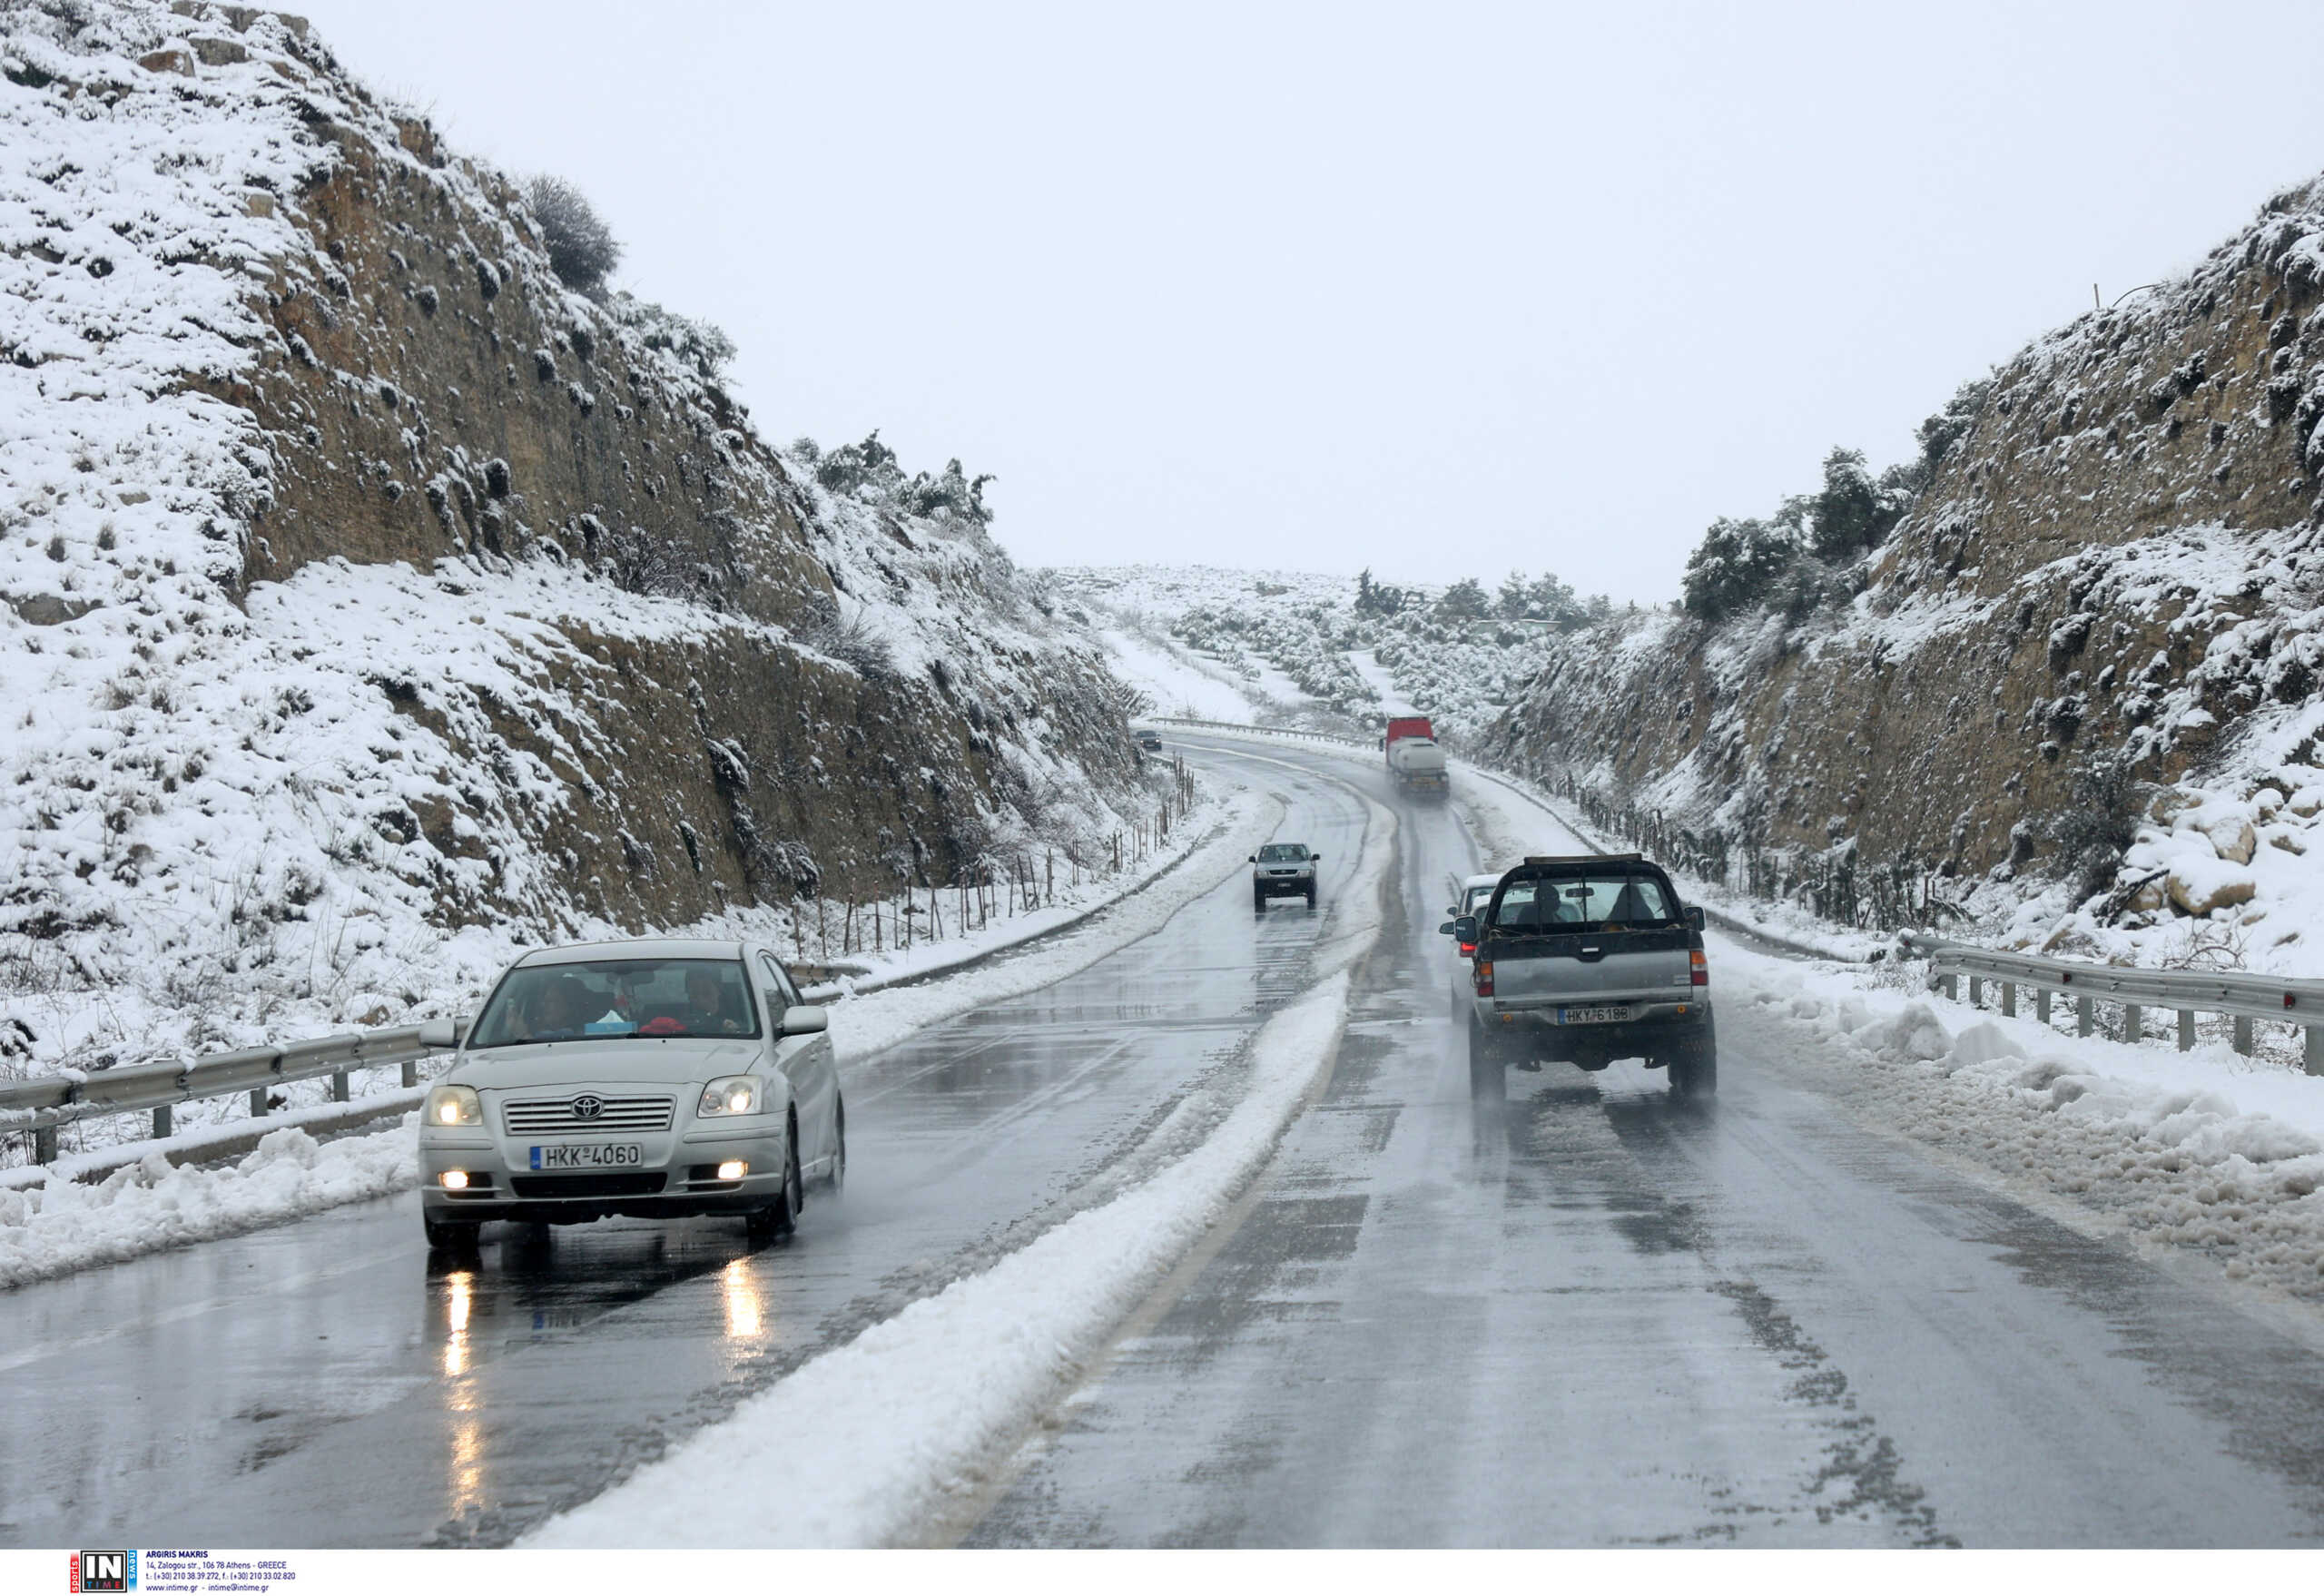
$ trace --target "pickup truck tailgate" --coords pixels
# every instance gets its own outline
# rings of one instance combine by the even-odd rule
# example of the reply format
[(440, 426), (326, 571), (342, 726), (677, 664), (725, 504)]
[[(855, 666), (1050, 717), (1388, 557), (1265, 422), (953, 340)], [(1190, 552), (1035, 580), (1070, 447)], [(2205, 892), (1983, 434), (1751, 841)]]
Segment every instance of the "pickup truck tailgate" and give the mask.
[(1501, 1007), (1556, 1003), (1587, 1004), (1627, 998), (1669, 998), (1674, 990), (1683, 995), (1691, 981), (1688, 936), (1683, 928), (1552, 934), (1497, 942), (1494, 946), (1495, 994)]

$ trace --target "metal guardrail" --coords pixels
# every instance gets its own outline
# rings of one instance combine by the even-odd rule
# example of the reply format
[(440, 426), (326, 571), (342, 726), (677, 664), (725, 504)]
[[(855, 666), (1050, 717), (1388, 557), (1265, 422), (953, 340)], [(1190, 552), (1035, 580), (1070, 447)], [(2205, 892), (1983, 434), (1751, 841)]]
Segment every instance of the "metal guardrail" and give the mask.
[(2304, 1030), (2304, 1069), (2309, 1075), (2324, 1075), (2324, 980), (2261, 976), (2240, 972), (2175, 970), (2107, 966), (1990, 950), (1909, 931), (1898, 936), (1906, 951), (1932, 960), (1932, 982), (1957, 1000), (1961, 977), (1968, 978), (1970, 1003), (1983, 1007), (1983, 987), (1987, 980), (1999, 984), (2001, 1012), (2015, 1015), (2019, 987), (2035, 992), (2037, 1019), (2047, 1023), (2054, 996), (2068, 996), (2075, 1001), (2079, 1034), (2093, 1035), (2098, 1029), (2096, 1005), (2102, 1001), (2121, 1008), (2120, 1040), (2139, 1040), (2145, 1037), (2143, 1010), (2156, 1008), (2176, 1011), (2178, 1048), (2184, 1052), (2195, 1047), (2195, 1015), (2205, 1012), (2232, 1017), (2234, 1049), (2248, 1056), (2253, 1051), (2252, 1023), (2263, 1020), (2297, 1025)]
[(1153, 724), (1196, 728), (1205, 728), (1327, 743), (1359, 748), (1370, 748), (1375, 745), (1373, 741), (1344, 734), (1303, 728), (1268, 726), (1180, 716), (1148, 716), (1141, 718)]
[(268, 1093), (278, 1084), (329, 1076), (333, 1101), (349, 1101), (351, 1069), (399, 1065), (402, 1087), (415, 1087), (418, 1063), (434, 1051), (419, 1041), (420, 1026), (411, 1025), (201, 1056), (189, 1062), (161, 1062), (0, 1082), (0, 1132), (31, 1130), (34, 1137), (34, 1161), (44, 1165), (55, 1161), (57, 1127), (89, 1118), (151, 1110), (155, 1138), (171, 1135), (172, 1108), (178, 1103), (249, 1091), (253, 1118), (266, 1116)]

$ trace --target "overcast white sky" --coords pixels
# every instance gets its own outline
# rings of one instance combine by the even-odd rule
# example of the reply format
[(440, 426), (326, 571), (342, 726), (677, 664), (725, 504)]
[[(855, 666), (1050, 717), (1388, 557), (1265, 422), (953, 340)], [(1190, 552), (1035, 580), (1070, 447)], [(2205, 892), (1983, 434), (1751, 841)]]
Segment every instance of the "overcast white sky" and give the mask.
[(878, 427), (908, 465), (996, 472), (997, 536), (1021, 563), (1211, 562), (1442, 580), (1544, 568), (1620, 598), (1666, 599), (1705, 523), (1807, 488), (1835, 442), (1899, 459), (1919, 419), (2036, 332), (2198, 259), (2280, 187), (2324, 170), (2323, 6), (2309, 4), (1368, 6), (742, 5), (681, 0), (291, 0), (373, 87), (432, 108), (456, 144), (519, 172), (552, 171), (583, 186), (628, 246), (618, 285), (724, 326), (741, 346), (737, 384), (767, 434), (842, 442)]

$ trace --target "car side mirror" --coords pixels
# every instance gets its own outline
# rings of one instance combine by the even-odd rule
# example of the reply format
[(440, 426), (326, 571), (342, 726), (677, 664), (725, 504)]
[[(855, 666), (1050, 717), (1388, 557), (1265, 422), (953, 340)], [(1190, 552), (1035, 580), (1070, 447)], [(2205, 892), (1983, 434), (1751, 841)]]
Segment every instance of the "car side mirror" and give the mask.
[(1256, 863), (1256, 855), (1246, 856), (1246, 862)]
[(1319, 853), (1313, 853), (1308, 856), (1308, 862), (1315, 862), (1320, 861), (1324, 856)]
[(778, 1024), (778, 1034), (787, 1038), (822, 1033), (828, 1030), (829, 1018), (827, 1010), (820, 1006), (801, 1004), (791, 1006), (785, 1010)]
[(1687, 925), (1697, 933), (1706, 931), (1706, 915), (1703, 908), (1698, 905), (1686, 907), (1683, 911)]
[(1477, 918), (1472, 915), (1462, 915), (1453, 921), (1450, 929), (1458, 941), (1464, 942), (1476, 942), (1479, 939), (1479, 925)]
[(469, 1023), (467, 1016), (447, 1019), (425, 1020), (419, 1028), (419, 1043), (425, 1048), (438, 1049), (450, 1049), (458, 1047)]

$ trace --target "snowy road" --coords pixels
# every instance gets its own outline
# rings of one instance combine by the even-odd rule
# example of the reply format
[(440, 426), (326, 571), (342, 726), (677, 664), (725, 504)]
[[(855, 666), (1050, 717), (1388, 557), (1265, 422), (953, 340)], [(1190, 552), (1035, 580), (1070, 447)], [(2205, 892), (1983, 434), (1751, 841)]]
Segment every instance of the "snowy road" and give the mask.
[[(850, 1186), (841, 1202), (812, 1199), (793, 1243), (751, 1254), (733, 1222), (613, 1223), (486, 1242), (478, 1268), (430, 1274), (413, 1195), (336, 1209), (300, 1223), (0, 1294), (0, 1543), (61, 1546), (107, 1532), (132, 1544), (359, 1545), (504, 1543), (825, 1348), (1025, 1242), (1089, 1198), (1089, 1184), (1277, 1005), (1304, 989), (1305, 955), (1324, 921), (1288, 901), (1255, 919), (1241, 870), (1151, 937), (1053, 987), (926, 1030), (849, 1076)], [(1220, 761), (1289, 797), (1283, 833), (1322, 851), (1326, 896), (1354, 868), (1365, 821), (1363, 803), (1342, 784), (1237, 754)]]
[[(1324, 1100), (1296, 1122), (1272, 1166), (1002, 1473), (924, 1538), (983, 1544), (2285, 1543), (2312, 1541), (2324, 1510), (2324, 1358), (2302, 1314), (2267, 1315), (2194, 1266), (2167, 1269), (2070, 1227), (1849, 1119), (1785, 1058), (1777, 1027), (1724, 1010), (1722, 1097), (1683, 1108), (1643, 1069), (1512, 1075), (1506, 1111), (1480, 1120), (1444, 1010), (1443, 884), (1476, 854), (1449, 812), (1405, 809), (1389, 927), (1357, 982), (1349, 1033)], [(814, 1356), (1013, 1249), (1103, 1196), (1108, 1171), (1304, 982), (1321, 921), (1286, 902), (1255, 919), (1239, 872), (1153, 936), (1057, 985), (927, 1030), (852, 1077), (850, 1192), (811, 1207), (794, 1242), (753, 1254), (734, 1225), (620, 1223), (487, 1242), (478, 1266), (430, 1273), (410, 1194), (0, 1295), (0, 1542), (270, 1545), (506, 1543)], [(1285, 795), (1284, 835), (1324, 852), (1325, 896), (1346, 881), (1381, 774), (1323, 754), (1186, 742), (1195, 758)]]
[(1708, 1108), (1672, 1104), (1659, 1074), (1622, 1063), (1594, 1078), (1563, 1066), (1512, 1076), (1505, 1114), (1482, 1121), (1469, 1102), (1462, 1043), (1444, 1017), (1440, 882), (1464, 861), (1459, 841), (1423, 819), (1405, 827), (1404, 900), (1360, 993), (1330, 1094), (1295, 1130), (1231, 1234), (1214, 1239), (1031, 1445), (960, 1538), (975, 1544), (1315, 1545), (1319, 1544), (2193, 1545), (2311, 1543), (2324, 1524), (2324, 1358), (2302, 1325), (2264, 1323), (2192, 1271), (2166, 1273), (1845, 1120), (1742, 1012), (1722, 1018), (1722, 1096)]

